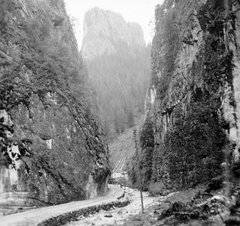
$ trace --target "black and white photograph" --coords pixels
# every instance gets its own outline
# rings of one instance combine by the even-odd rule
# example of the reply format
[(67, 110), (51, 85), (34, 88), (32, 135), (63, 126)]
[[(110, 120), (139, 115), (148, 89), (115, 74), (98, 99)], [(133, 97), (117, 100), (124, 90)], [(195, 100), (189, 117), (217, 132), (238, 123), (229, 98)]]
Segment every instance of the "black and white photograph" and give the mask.
[(240, 226), (240, 0), (0, 0), (0, 226)]

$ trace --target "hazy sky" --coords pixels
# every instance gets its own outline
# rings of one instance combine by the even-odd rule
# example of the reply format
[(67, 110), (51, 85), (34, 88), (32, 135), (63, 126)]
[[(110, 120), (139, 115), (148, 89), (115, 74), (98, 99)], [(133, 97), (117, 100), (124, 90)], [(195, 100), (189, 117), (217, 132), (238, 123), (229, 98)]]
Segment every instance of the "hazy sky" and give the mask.
[(164, 0), (65, 0), (67, 10), (73, 17), (77, 18), (79, 23), (78, 28), (77, 36), (78, 42), (81, 42), (82, 30), (82, 23), (85, 12), (92, 8), (96, 6), (103, 9), (107, 9), (117, 13), (121, 14), (127, 22), (136, 22), (140, 24), (143, 28), (146, 42), (151, 41), (151, 35), (153, 27), (149, 25), (149, 21), (153, 21), (154, 15), (154, 9), (157, 4), (161, 4)]

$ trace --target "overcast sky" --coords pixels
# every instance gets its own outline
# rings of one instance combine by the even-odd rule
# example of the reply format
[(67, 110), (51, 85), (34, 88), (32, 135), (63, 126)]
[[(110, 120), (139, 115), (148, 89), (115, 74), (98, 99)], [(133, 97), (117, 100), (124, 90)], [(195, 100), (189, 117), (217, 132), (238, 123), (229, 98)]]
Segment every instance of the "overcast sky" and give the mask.
[(67, 10), (70, 15), (78, 19), (77, 38), (80, 46), (81, 46), (82, 26), (83, 17), (85, 12), (94, 7), (98, 7), (103, 9), (107, 9), (122, 15), (124, 19), (128, 22), (135, 22), (139, 23), (142, 27), (144, 31), (145, 39), (147, 43), (151, 41), (151, 34), (154, 26), (149, 25), (149, 21), (153, 21), (154, 17), (154, 9), (157, 4), (161, 4), (164, 0), (65, 0)]

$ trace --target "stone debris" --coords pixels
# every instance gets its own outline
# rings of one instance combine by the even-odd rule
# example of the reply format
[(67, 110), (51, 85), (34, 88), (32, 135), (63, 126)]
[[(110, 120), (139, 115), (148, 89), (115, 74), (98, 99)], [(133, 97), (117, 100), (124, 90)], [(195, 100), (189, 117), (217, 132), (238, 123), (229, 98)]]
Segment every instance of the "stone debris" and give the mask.
[[(129, 204), (123, 207), (118, 207), (114, 204), (114, 209), (112, 208), (107, 211), (102, 210), (95, 214), (94, 214), (90, 217), (88, 217), (79, 221), (74, 222), (70, 222), (64, 226), (78, 226), (80, 225), (89, 226), (93, 223), (97, 226), (108, 226), (123, 225), (127, 218), (132, 218), (136, 215), (138, 215), (141, 211), (141, 207), (140, 194), (138, 190), (132, 189), (129, 188), (125, 195), (125, 196), (124, 200), (129, 202)], [(155, 197), (149, 197), (147, 193), (145, 192), (143, 193), (144, 197), (144, 205), (146, 209), (149, 205), (151, 205), (155, 202), (157, 198)], [(139, 220), (135, 222), (139, 223), (137, 224), (132, 224), (135, 225), (140, 225), (141, 221)]]
[[(68, 213), (55, 217), (49, 219), (37, 225), (38, 226), (50, 226), (48, 225), (54, 226), (58, 226), (67, 224), (68, 225), (75, 224), (75, 222), (80, 222), (86, 219), (85, 224), (86, 222), (86, 225), (95, 225), (95, 223), (93, 224), (92, 221), (89, 221), (89, 218), (93, 215), (97, 213), (101, 214), (102, 210), (108, 211), (109, 210), (114, 206), (120, 208), (125, 206), (129, 204), (130, 202), (129, 200), (125, 201), (117, 201), (106, 204), (105, 204), (94, 206), (79, 210)], [(111, 218), (114, 216), (110, 213), (107, 213), (103, 212), (103, 216), (107, 218)], [(97, 220), (102, 220), (98, 216)], [(66, 223), (71, 222), (70, 224)], [(95, 220), (94, 222), (96, 222), (96, 219)]]

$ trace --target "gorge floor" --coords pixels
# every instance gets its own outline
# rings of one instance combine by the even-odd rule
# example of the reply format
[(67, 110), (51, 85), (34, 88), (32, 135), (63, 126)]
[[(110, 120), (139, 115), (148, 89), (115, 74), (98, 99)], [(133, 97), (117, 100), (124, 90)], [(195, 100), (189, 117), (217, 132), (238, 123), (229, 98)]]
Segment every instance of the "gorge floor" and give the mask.
[[(108, 211), (100, 211), (99, 213), (86, 217), (81, 217), (78, 221), (70, 222), (64, 226), (103, 226), (118, 225), (122, 225), (133, 217), (136, 216), (141, 213), (141, 204), (140, 193), (138, 190), (127, 188), (125, 188), (125, 198), (131, 200), (130, 204), (124, 207), (120, 208), (112, 209)], [(143, 197), (144, 209), (146, 210), (146, 214), (147, 216), (149, 213), (149, 208), (154, 205), (158, 203), (161, 198), (159, 197), (150, 197), (147, 192), (143, 192)], [(144, 217), (145, 215), (145, 214), (140, 214)], [(131, 225), (135, 225), (137, 224), (133, 224)]]

